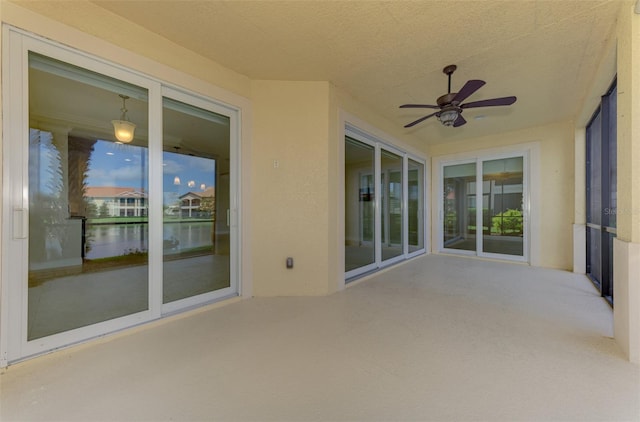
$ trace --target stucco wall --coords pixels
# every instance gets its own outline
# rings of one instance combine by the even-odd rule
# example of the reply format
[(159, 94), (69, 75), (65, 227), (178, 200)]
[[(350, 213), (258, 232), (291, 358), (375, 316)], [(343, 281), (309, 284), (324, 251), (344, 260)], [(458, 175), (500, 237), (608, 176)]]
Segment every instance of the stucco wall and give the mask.
[[(253, 208), (252, 213), (254, 261), (254, 294), (260, 296), (285, 295), (318, 295), (328, 293), (328, 264), (329, 232), (328, 227), (329, 175), (329, 84), (325, 82), (254, 81), (252, 85), (252, 97), (254, 108), (254, 133), (253, 148), (254, 164), (251, 175), (253, 182)], [(287, 269), (284, 264), (287, 257), (294, 257), (294, 269)]]
[(617, 196), (618, 200), (617, 219), (617, 237), (614, 243), (614, 335), (618, 343), (632, 362), (640, 363), (640, 279), (638, 275), (640, 271), (640, 193), (638, 189), (640, 185), (640, 114), (640, 77), (638, 73), (640, 66), (640, 15), (633, 13), (633, 5), (629, 4), (620, 13), (617, 26), (617, 68), (618, 74), (617, 133)]
[(617, 41), (618, 97), (618, 121), (617, 126), (618, 158), (618, 191), (624, 195), (618, 195), (617, 237), (622, 240), (636, 243), (640, 242), (640, 191), (634, 190), (632, 186), (640, 186), (640, 147), (636, 138), (640, 130), (640, 95), (634, 95), (640, 92), (640, 77), (638, 73), (640, 62), (640, 43), (638, 39), (640, 35), (640, 16), (631, 12), (632, 6), (627, 6), (621, 14), (618, 21)]

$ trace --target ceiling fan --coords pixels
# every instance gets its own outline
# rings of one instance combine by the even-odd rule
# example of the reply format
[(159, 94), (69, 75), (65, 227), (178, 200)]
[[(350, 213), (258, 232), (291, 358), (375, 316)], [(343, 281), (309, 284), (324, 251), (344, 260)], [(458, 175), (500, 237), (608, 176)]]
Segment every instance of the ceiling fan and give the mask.
[(463, 101), (474, 93), (486, 83), (481, 80), (468, 80), (459, 92), (451, 92), (451, 76), (458, 67), (455, 65), (447, 65), (442, 72), (448, 75), (448, 93), (437, 98), (437, 105), (417, 104), (405, 104), (398, 107), (403, 108), (425, 108), (438, 109), (440, 110), (423, 117), (404, 126), (406, 128), (411, 127), (431, 117), (436, 116), (443, 125), (457, 127), (464, 125), (466, 121), (462, 115), (464, 109), (481, 107), (498, 106), (504, 106), (513, 104), (517, 98), (513, 96), (489, 99), (466, 103), (462, 104)]

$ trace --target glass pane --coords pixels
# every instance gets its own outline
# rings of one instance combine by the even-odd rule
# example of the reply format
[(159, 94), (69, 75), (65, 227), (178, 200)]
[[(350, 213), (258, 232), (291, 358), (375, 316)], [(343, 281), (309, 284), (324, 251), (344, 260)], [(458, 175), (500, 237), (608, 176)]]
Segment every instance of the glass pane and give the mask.
[(424, 248), (424, 223), (423, 219), (424, 201), (424, 165), (410, 159), (408, 161), (408, 236), (409, 252), (413, 252)]
[(596, 284), (600, 286), (602, 278), (602, 262), (603, 258), (602, 253), (602, 231), (588, 227), (587, 230), (588, 253), (587, 260), (588, 260), (587, 267), (587, 273)]
[[(148, 163), (147, 144), (148, 122), (148, 97), (145, 89), (37, 54), (29, 53), (29, 70), (30, 135), (29, 144), (29, 206), (28, 341), (142, 311), (148, 309), (148, 230), (147, 221)], [(137, 125), (133, 139), (129, 144), (116, 140), (111, 120), (128, 120)], [(120, 94), (129, 97), (124, 105)]]
[(443, 198), (444, 210), (443, 233), (443, 244), (445, 248), (472, 251), (476, 251), (476, 200), (475, 196), (476, 184), (476, 163), (471, 163), (445, 166), (443, 173)]
[(375, 262), (374, 236), (375, 230), (375, 214), (374, 151), (373, 147), (350, 138), (346, 138), (345, 143), (345, 272), (349, 271)]
[(524, 230), (523, 207), (523, 157), (508, 158), (493, 160), (483, 162), (482, 213), (483, 252), (519, 256), (523, 256), (523, 236)]
[(230, 126), (228, 117), (170, 99), (164, 97), (163, 105), (163, 304), (220, 289), (230, 286), (230, 243), (228, 219), (230, 191), (229, 180), (230, 146)]
[(382, 149), (381, 154), (381, 216), (382, 230), (381, 234), (382, 238), (382, 261), (386, 260), (402, 254), (403, 227), (402, 214), (402, 171), (403, 161), (402, 157)]

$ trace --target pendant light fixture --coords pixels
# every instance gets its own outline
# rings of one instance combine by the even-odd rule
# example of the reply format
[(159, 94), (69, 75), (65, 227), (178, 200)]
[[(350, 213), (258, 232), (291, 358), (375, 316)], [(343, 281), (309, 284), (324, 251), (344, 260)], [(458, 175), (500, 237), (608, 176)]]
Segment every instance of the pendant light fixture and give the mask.
[(122, 114), (121, 115), (120, 120), (112, 120), (111, 123), (113, 124), (115, 137), (121, 142), (128, 143), (132, 141), (134, 137), (134, 133), (136, 126), (135, 124), (129, 121), (126, 115), (127, 111), (125, 101), (131, 97), (122, 94), (118, 95), (121, 97), (123, 102), (123, 106), (121, 110)]

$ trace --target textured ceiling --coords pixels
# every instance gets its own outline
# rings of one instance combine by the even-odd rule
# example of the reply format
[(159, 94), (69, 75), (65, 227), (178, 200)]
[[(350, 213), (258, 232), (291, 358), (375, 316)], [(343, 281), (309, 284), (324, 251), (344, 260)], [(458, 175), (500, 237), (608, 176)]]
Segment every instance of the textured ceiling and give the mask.
[(435, 103), (436, 98), (447, 92), (447, 79), (441, 70), (449, 63), (459, 67), (453, 77), (452, 91), (458, 91), (468, 79), (482, 79), (488, 83), (467, 101), (514, 95), (519, 99), (513, 106), (465, 110), (468, 125), (458, 128), (443, 127), (434, 117), (406, 131), (430, 142), (439, 142), (491, 134), (575, 118), (601, 61), (620, 7), (629, 3), (619, 0), (531, 0), (329, 1), (105, 1), (97, 0), (92, 3), (253, 79), (298, 80), (327, 80), (401, 127), (430, 111), (398, 109), (402, 103)]

